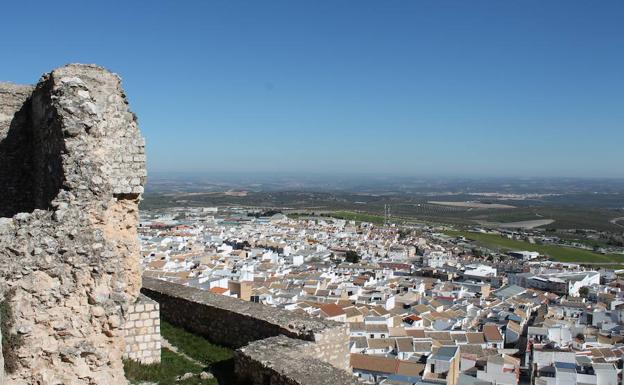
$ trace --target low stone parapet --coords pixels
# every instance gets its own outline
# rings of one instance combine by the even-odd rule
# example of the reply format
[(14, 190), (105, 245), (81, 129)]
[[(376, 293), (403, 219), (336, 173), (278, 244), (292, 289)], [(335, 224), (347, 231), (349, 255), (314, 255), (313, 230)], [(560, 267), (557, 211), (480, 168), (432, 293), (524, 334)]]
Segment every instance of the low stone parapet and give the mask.
[(162, 318), (193, 333), (204, 337), (214, 343), (238, 349), (236, 353), (236, 374), (246, 383), (266, 385), (324, 385), (357, 384), (356, 378), (351, 374), (349, 363), (349, 330), (346, 324), (295, 313), (282, 309), (244, 301), (231, 297), (218, 295), (199, 289), (152, 278), (144, 277), (142, 293), (159, 303)]
[(337, 370), (334, 366), (318, 359), (311, 359), (309, 355), (314, 343), (294, 339), (283, 336), (277, 336), (254, 342), (236, 351), (236, 373), (243, 382), (253, 385), (345, 385), (358, 384), (356, 377), (344, 370)]
[[(216, 294), (203, 290), (152, 278), (144, 277), (142, 293), (158, 302), (163, 319), (173, 324), (184, 328), (194, 333), (202, 336), (219, 345), (235, 348), (244, 346), (251, 342), (264, 338), (281, 335), (304, 340), (314, 341), (316, 336), (332, 328), (344, 328), (344, 324), (332, 321), (300, 315), (283, 309), (275, 308), (226, 296)], [(345, 340), (349, 340), (345, 328)]]

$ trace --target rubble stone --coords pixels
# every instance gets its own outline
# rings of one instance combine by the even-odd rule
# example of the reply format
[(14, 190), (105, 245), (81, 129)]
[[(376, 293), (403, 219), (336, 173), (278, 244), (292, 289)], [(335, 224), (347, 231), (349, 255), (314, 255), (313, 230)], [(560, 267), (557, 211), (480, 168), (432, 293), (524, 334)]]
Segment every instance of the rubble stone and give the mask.
[(125, 384), (122, 361), (125, 344), (122, 326), (129, 306), (137, 298), (141, 284), (139, 266), (139, 245), (136, 230), (138, 222), (138, 206), (145, 181), (144, 144), (134, 116), (130, 111), (117, 75), (95, 65), (69, 64), (44, 75), (35, 87), (0, 83), (0, 218), (0, 253), (0, 297), (10, 291), (14, 293), (7, 301), (14, 315), (10, 329), (3, 332), (21, 335), (15, 371), (6, 374), (6, 384)]

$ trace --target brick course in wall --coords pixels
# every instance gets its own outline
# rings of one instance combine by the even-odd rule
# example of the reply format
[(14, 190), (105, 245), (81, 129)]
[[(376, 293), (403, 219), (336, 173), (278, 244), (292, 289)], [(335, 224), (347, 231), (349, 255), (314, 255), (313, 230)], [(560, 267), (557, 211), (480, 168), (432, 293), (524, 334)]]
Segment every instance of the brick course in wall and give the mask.
[(127, 316), (127, 320), (124, 326), (124, 330), (126, 345), (124, 357), (145, 364), (159, 363), (161, 359), (160, 311), (159, 310), (159, 303), (141, 294), (134, 304), (129, 306), (129, 310)]

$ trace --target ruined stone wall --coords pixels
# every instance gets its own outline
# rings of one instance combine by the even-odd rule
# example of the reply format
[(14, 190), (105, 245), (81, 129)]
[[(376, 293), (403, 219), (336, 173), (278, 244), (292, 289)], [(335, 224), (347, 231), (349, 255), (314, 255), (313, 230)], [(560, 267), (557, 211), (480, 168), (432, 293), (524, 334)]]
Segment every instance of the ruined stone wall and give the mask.
[(124, 331), (126, 344), (124, 357), (133, 360), (146, 364), (161, 363), (161, 345), (159, 304), (144, 295), (140, 295), (136, 302), (132, 305), (129, 308), (124, 326)]
[(314, 344), (308, 344), (305, 349), (306, 354), (322, 361), (327, 362), (336, 367), (346, 370), (350, 370), (350, 349), (349, 338), (344, 337), (350, 335), (347, 324), (340, 324), (334, 327), (325, 329), (319, 332), (315, 333)]
[(130, 304), (136, 300), (140, 290), (139, 247), (137, 234), (138, 206), (145, 177), (143, 141), (134, 116), (129, 110), (118, 76), (100, 67), (74, 64), (59, 68), (43, 76), (35, 87), (0, 84), (0, 215), (0, 250), (0, 298), (11, 292), (7, 302), (14, 317), (7, 333), (18, 336), (11, 364), (12, 370), (6, 374), (7, 384), (125, 384), (122, 361), (125, 344), (122, 326)]
[(349, 332), (346, 324), (297, 314), (286, 310), (244, 301), (231, 297), (218, 295), (199, 289), (150, 278), (144, 276), (142, 293), (155, 300), (160, 304), (160, 312), (164, 320), (202, 336), (215, 343), (239, 349), (236, 355), (237, 374), (241, 376), (244, 383), (280, 385), (285, 384), (347, 384), (356, 383), (350, 372), (349, 363)]
[(356, 377), (344, 370), (338, 370), (333, 366), (324, 361), (310, 358), (309, 353), (313, 343), (280, 336), (254, 342), (236, 351), (235, 371), (243, 382), (254, 385), (337, 385), (358, 384)]

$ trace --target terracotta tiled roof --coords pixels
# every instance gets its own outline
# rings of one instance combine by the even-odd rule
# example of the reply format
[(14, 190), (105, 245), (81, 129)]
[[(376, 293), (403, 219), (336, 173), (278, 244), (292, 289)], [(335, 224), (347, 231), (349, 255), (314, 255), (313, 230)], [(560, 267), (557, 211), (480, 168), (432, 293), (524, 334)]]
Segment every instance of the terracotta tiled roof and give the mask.
[(469, 344), (481, 344), (485, 343), (485, 341), (484, 334), (480, 332), (468, 332), (466, 333), (466, 337), (467, 339)]
[(451, 337), (453, 341), (458, 342), (467, 342), (466, 334), (464, 333), (451, 333)]
[(425, 331), (422, 329), (406, 329), (406, 334), (415, 338), (426, 338)]
[(328, 317), (334, 317), (339, 316), (345, 314), (345, 311), (339, 306), (335, 304), (325, 304), (320, 307), (321, 312), (323, 313)]
[(358, 354), (351, 354), (350, 362), (353, 369), (372, 372), (392, 374), (397, 374), (405, 376), (418, 376), (424, 371), (425, 365), (420, 363), (409, 361), (403, 361), (386, 357)]
[(413, 343), (415, 353), (416, 352), (431, 352), (432, 348), (432, 346), (431, 342), (427, 341), (417, 341)]
[(370, 333), (388, 333), (389, 331), (387, 325), (383, 324), (366, 324), (365, 326), (365, 330)]
[(396, 348), (398, 352), (413, 352), (413, 342), (412, 338), (408, 338), (402, 337), (404, 338), (397, 338), (395, 339), (396, 343)]
[(449, 341), (451, 340), (451, 336), (449, 332), (428, 331), (424, 331), (426, 336), (435, 340), (440, 340)]
[(365, 370), (367, 371), (383, 373), (395, 373), (398, 361), (392, 358), (388, 358), (384, 357), (367, 355), (361, 354), (350, 354), (350, 362), (353, 369)]
[(520, 325), (517, 323), (511, 320), (509, 320), (507, 324), (507, 329), (511, 330), (516, 333), (519, 334), (523, 333), (522, 332), (522, 329)]
[(368, 348), (371, 349), (386, 349), (390, 350), (394, 348), (395, 344), (395, 339), (391, 338), (381, 338), (377, 339), (367, 339)]
[(461, 354), (465, 354), (477, 356), (477, 357), (482, 355), (483, 353), (483, 349), (481, 345), (477, 344), (462, 344), (464, 345), (459, 345), (460, 351)]
[(406, 376), (417, 376), (421, 375), (425, 368), (425, 364), (409, 361), (399, 361), (396, 370), (396, 374)]
[(362, 315), (360, 311), (357, 308), (353, 307), (349, 307), (343, 309), (347, 316), (348, 317), (354, 317)]
[(228, 291), (228, 289), (219, 287), (214, 287), (209, 290), (209, 291), (216, 294), (223, 294)]
[(395, 337), (400, 337), (407, 336), (407, 334), (405, 328), (401, 327), (391, 327), (390, 326), (389, 331), (390, 336)]
[(499, 342), (503, 341), (503, 338), (497, 326), (493, 324), (488, 324), (483, 326), (483, 333), (487, 342)]

